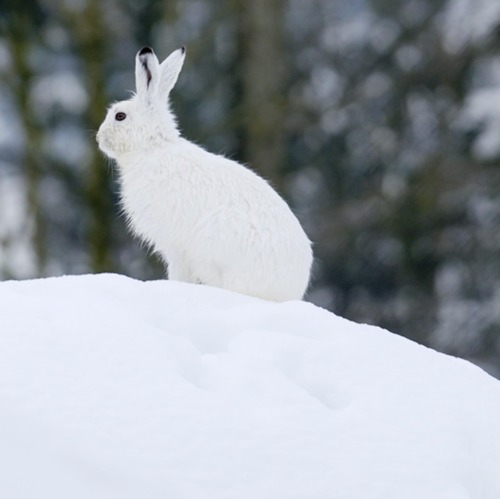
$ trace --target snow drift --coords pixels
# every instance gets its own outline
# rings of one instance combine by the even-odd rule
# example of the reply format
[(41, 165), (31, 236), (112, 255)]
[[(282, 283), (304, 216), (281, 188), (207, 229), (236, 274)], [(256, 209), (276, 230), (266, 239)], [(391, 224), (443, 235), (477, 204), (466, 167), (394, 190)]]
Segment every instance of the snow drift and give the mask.
[(112, 274), (0, 283), (0, 469), (0, 497), (15, 499), (83, 497), (102, 498), (242, 499), (498, 499), (500, 495), (500, 383), (470, 363), (435, 352), (378, 328), (352, 323), (305, 302), (272, 303), (208, 287), (164, 281), (140, 282)]

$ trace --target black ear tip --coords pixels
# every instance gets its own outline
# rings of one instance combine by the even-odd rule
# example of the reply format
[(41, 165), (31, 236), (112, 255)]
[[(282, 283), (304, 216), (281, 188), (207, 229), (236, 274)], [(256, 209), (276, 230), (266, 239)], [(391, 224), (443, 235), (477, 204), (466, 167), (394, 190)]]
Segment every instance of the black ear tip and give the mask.
[(185, 54), (186, 52), (186, 46), (183, 46), (179, 49), (181, 50), (181, 54)]
[(141, 49), (138, 54), (139, 56), (144, 55), (148, 53), (153, 53), (153, 51), (150, 47), (146, 46)]

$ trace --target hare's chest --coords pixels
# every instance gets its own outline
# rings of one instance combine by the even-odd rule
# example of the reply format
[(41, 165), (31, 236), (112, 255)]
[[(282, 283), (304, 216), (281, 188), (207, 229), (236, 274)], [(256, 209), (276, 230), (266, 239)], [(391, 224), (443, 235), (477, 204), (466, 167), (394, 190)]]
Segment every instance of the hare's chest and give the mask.
[(190, 196), (186, 196), (186, 179), (175, 172), (168, 171), (168, 169), (144, 168), (140, 170), (128, 170), (121, 175), (121, 199), (123, 208), (132, 229), (135, 233), (154, 245), (165, 245), (171, 243), (175, 243), (187, 237), (201, 214), (196, 204), (190, 201)]

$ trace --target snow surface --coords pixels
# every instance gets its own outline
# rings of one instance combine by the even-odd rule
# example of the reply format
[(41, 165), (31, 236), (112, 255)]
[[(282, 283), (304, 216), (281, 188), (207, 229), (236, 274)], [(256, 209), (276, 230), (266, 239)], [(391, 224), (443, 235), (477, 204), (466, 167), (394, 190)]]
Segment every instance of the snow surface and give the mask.
[(378, 328), (355, 324), (305, 302), (271, 303), (217, 289), (167, 281), (141, 282), (113, 274), (0, 283), (0, 497), (12, 499), (50, 498), (287, 499), (494, 499), (500, 498), (500, 383), (469, 362), (446, 356)]

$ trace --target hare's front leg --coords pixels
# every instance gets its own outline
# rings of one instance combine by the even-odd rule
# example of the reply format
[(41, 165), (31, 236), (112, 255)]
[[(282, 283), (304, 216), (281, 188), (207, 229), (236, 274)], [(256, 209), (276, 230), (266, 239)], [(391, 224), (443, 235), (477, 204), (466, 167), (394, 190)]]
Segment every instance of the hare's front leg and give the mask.
[(191, 283), (196, 283), (197, 281), (190, 268), (186, 261), (181, 258), (173, 258), (171, 257), (167, 259), (168, 273), (168, 279), (173, 280)]

